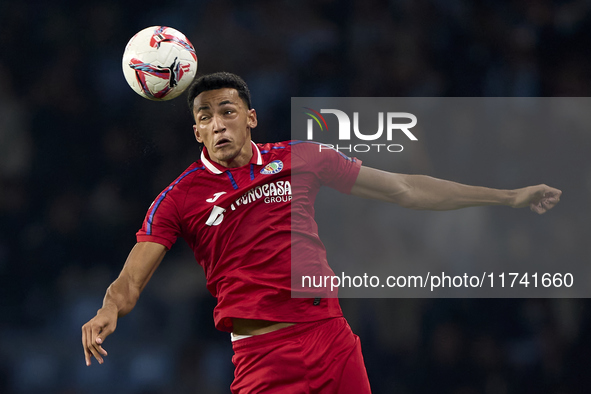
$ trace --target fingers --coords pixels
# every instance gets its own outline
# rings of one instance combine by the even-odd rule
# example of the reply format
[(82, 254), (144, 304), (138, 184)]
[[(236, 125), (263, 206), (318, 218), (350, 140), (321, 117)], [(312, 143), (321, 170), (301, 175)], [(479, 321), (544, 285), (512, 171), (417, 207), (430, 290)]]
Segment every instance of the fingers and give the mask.
[(558, 199), (552, 198), (543, 198), (541, 201), (542, 206), (547, 209), (549, 209), (553, 207), (558, 201)]
[(544, 208), (543, 208), (540, 201), (540, 203), (534, 204), (535, 203), (530, 204), (530, 210), (538, 214), (542, 214), (546, 212), (548, 210)]
[(91, 359), (93, 355), (100, 363), (104, 362), (92, 344), (93, 340), (91, 325), (92, 321), (82, 327), (82, 340), (84, 351), (86, 364), (87, 366), (91, 365)]
[(530, 204), (530, 209), (534, 212), (538, 214), (542, 214), (546, 212), (554, 206), (550, 205), (543, 201), (538, 201), (540, 202)]
[(544, 199), (554, 203), (555, 205), (560, 199), (561, 194), (562, 196), (562, 191), (558, 189), (549, 187), (545, 185), (542, 185), (545, 187), (542, 199)]
[(530, 204), (530, 209), (538, 214), (542, 214), (553, 208), (560, 200), (560, 197), (562, 193), (560, 190), (548, 187), (544, 185), (546, 189), (538, 201), (535, 201)]
[(86, 328), (85, 330), (86, 325), (82, 327), (82, 343), (84, 352), (85, 360), (86, 365), (89, 366), (91, 365), (91, 354), (87, 346), (87, 335)]
[(104, 338), (114, 331), (105, 329), (109, 326), (108, 322), (105, 327), (97, 322), (96, 317), (82, 327), (82, 341), (84, 352), (86, 365), (89, 366), (93, 356), (101, 365), (104, 361), (103, 356), (107, 356), (108, 354), (102, 345)]
[(82, 340), (87, 367), (91, 362), (93, 356), (101, 365), (104, 361), (103, 357), (107, 355), (107, 351), (103, 349), (102, 345), (107, 336), (114, 332), (118, 320), (117, 308), (109, 307), (103, 307), (98, 311), (96, 316), (88, 322), (82, 327)]
[(92, 347), (91, 350), (93, 354), (101, 365), (104, 361), (101, 356), (107, 356), (107, 352), (103, 349), (101, 345), (103, 341), (99, 336), (102, 331), (102, 327), (96, 326), (92, 328), (92, 336), (91, 343)]
[(98, 333), (94, 342), (95, 346), (95, 347), (101, 355), (106, 356), (109, 354), (101, 346), (105, 339), (111, 332), (112, 334), (112, 330), (109, 331), (106, 327), (99, 332), (101, 333)]
[(92, 355), (101, 365), (104, 361), (96, 345), (96, 333), (92, 333), (96, 330), (92, 328), (93, 322), (91, 321), (82, 327), (83, 336), (82, 340), (84, 349), (86, 365), (88, 366), (91, 365), (91, 361)]
[(562, 191), (558, 189), (550, 187), (546, 185), (539, 185), (535, 187), (537, 189), (534, 194), (530, 200), (530, 208), (534, 213), (542, 214), (553, 208), (560, 200), (560, 198)]
[(546, 191), (546, 195), (550, 195), (558, 197), (560, 197), (562, 193), (562, 191), (558, 189), (546, 186), (547, 190)]

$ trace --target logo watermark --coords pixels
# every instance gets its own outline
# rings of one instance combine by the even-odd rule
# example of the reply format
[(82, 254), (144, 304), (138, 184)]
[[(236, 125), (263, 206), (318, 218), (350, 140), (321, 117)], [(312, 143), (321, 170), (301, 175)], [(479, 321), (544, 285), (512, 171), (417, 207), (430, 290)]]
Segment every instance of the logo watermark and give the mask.
[[(314, 129), (316, 124), (321, 132), (329, 131), (328, 125), (325, 118), (322, 114), (331, 114), (336, 116), (338, 124), (338, 140), (346, 143), (319, 145), (319, 150), (331, 148), (339, 151), (356, 152), (368, 152), (372, 151), (381, 152), (391, 152), (393, 153), (402, 152), (404, 148), (402, 144), (384, 143), (347, 143), (345, 142), (358, 140), (365, 141), (373, 141), (384, 140), (384, 133), (386, 142), (391, 142), (395, 133), (402, 132), (410, 141), (418, 141), (417, 137), (409, 130), (417, 125), (417, 118), (414, 114), (406, 112), (377, 112), (378, 126), (377, 131), (367, 134), (361, 132), (359, 122), (359, 112), (353, 112), (353, 122), (347, 113), (338, 109), (321, 109), (318, 111), (308, 107), (303, 107), (308, 111), (304, 113), (310, 117), (307, 121), (307, 131), (306, 138), (309, 140), (314, 140)], [(401, 123), (405, 119), (408, 121)]]

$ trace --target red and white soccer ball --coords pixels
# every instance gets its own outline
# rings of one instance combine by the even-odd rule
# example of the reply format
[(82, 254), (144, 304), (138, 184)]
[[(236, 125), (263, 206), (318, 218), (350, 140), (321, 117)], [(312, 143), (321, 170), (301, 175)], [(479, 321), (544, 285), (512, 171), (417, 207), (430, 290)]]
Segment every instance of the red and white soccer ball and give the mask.
[(162, 26), (153, 26), (142, 30), (133, 36), (128, 43), (125, 49), (122, 62), (123, 72), (126, 80), (133, 90), (144, 98), (159, 101), (172, 99), (179, 96), (191, 83), (197, 73), (197, 57), (193, 46), (181, 32), (173, 28)]

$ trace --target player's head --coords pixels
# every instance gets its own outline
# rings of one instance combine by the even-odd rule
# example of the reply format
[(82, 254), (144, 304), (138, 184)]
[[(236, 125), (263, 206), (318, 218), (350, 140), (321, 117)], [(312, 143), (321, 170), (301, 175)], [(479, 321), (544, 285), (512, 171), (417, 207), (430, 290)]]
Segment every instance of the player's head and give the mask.
[(243, 100), (247, 108), (251, 110), (251, 98), (249, 89), (245, 81), (240, 76), (227, 72), (218, 72), (216, 73), (208, 74), (201, 76), (193, 81), (188, 90), (187, 102), (191, 113), (194, 114), (194, 101), (197, 96), (205, 91), (215, 90), (225, 88), (235, 89), (238, 93), (239, 97)]
[(251, 158), (253, 153), (251, 143), (251, 129), (257, 126), (257, 120), (256, 111), (250, 107), (250, 96), (247, 86), (241, 78), (229, 73), (216, 73), (201, 77), (194, 82), (190, 88), (188, 99), (195, 122), (193, 129), (196, 140), (204, 145), (211, 160), (226, 167), (236, 167), (246, 165)]

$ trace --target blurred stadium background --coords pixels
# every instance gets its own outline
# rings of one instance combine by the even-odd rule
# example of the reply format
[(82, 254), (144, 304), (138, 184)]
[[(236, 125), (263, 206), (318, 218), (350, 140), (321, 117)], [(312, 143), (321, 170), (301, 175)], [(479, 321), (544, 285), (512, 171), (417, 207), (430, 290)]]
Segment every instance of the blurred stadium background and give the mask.
[[(91, 0), (82, 1), (1, 1), (0, 18), (0, 393), (138, 393), (227, 393), (233, 374), (229, 336), (215, 331), (212, 320), (213, 299), (205, 289), (202, 271), (182, 241), (169, 253), (132, 314), (123, 319), (105, 346), (110, 353), (104, 365), (84, 366), (79, 329), (98, 310), (106, 287), (118, 274), (151, 200), (199, 155), (183, 98), (166, 103), (151, 103), (134, 94), (123, 79), (120, 62), (124, 46), (134, 33), (150, 25), (170, 25), (185, 33), (197, 49), (200, 73), (228, 70), (243, 76), (250, 86), (260, 122), (253, 138), (258, 142), (289, 139), (289, 98), (296, 96), (591, 96), (591, 3), (587, 0), (381, 0), (349, 1), (225, 0), (124, 2)], [(591, 306), (588, 299), (450, 299), (420, 300), (346, 299), (341, 304), (353, 328), (361, 337), (374, 393), (540, 393), (565, 394), (590, 392)], [(429, 153), (412, 159), (403, 170), (469, 182), (499, 166), (515, 167), (507, 188), (541, 181), (563, 189), (565, 196), (559, 208), (540, 219), (499, 209), (483, 228), (478, 216), (458, 215), (497, 241), (499, 256), (510, 263), (532, 258), (554, 259), (558, 267), (564, 256), (590, 262), (589, 200), (591, 192), (591, 133), (575, 134), (556, 129), (559, 139), (533, 135), (487, 137), (493, 146), (509, 146), (508, 153), (492, 166), (471, 158), (471, 144), (445, 146), (445, 136), (434, 137)], [(422, 226), (393, 233), (390, 241), (403, 253), (422, 258), (454, 260), (461, 240), (438, 242), (434, 254), (421, 236)], [(423, 230), (446, 235), (457, 228), (443, 222)], [(533, 156), (545, 164), (545, 172), (527, 162)], [(527, 157), (518, 154), (534, 140)], [(414, 222), (401, 212), (406, 228)], [(560, 166), (567, 157), (576, 167)], [(490, 180), (493, 185), (503, 185), (499, 178)], [(361, 231), (359, 237), (372, 235), (372, 231)]]

